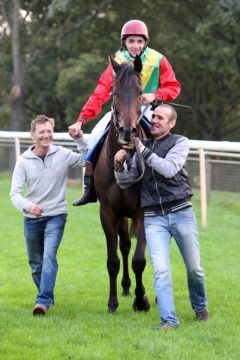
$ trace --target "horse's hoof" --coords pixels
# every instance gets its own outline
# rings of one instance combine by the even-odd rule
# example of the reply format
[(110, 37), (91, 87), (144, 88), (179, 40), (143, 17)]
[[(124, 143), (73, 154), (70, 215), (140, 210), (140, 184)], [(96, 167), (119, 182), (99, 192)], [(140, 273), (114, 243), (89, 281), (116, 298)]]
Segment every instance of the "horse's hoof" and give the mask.
[(146, 295), (144, 295), (142, 299), (138, 299), (135, 297), (132, 307), (134, 311), (143, 311), (148, 312), (150, 309), (150, 304)]
[(109, 300), (108, 307), (108, 311), (110, 314), (114, 314), (116, 311), (119, 305), (118, 301), (114, 300), (110, 301)]
[(115, 315), (116, 311), (116, 309), (110, 309), (109, 307), (108, 312), (110, 315)]

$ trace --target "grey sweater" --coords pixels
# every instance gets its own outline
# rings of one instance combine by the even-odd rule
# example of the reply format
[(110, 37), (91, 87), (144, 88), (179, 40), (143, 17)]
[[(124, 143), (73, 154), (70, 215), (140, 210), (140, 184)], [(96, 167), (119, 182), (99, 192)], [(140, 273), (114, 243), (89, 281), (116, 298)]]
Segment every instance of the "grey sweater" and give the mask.
[[(10, 194), (12, 202), (17, 209), (23, 212), (25, 216), (35, 218), (29, 212), (33, 204), (39, 204), (43, 209), (43, 216), (55, 216), (67, 212), (66, 191), (68, 171), (70, 167), (84, 166), (85, 164), (83, 157), (87, 152), (87, 146), (82, 140), (78, 140), (77, 142), (80, 153), (74, 152), (61, 146), (51, 145), (49, 150), (45, 157), (44, 161), (32, 152), (34, 145), (30, 146), (18, 159), (15, 166), (12, 178), (12, 184)], [(25, 196), (21, 195), (25, 189)]]

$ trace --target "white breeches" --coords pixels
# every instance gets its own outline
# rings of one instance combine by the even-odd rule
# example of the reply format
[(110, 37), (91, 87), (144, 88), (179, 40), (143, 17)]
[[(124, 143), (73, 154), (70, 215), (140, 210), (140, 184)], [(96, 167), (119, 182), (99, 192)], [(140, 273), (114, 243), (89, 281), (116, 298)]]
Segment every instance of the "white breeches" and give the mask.
[(95, 126), (91, 132), (88, 138), (88, 150), (91, 150), (97, 142), (101, 137), (104, 131), (108, 125), (110, 121), (111, 117), (111, 111), (109, 111), (103, 116)]

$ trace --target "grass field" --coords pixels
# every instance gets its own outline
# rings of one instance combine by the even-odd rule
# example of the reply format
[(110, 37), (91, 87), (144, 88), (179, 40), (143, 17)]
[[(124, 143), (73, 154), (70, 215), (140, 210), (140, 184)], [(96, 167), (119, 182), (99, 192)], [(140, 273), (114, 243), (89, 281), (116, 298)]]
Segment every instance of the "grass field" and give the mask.
[[(134, 313), (131, 308), (133, 297), (125, 298), (121, 297), (120, 279), (119, 275), (119, 307), (115, 315), (108, 315), (107, 310), (108, 288), (108, 276), (106, 266), (106, 246), (98, 215), (99, 204), (93, 204), (78, 208), (69, 206), (69, 216), (63, 240), (58, 253), (59, 270), (55, 293), (55, 305), (51, 308), (46, 318), (34, 318), (31, 313), (36, 294), (36, 290), (31, 278), (25, 247), (21, 214), (11, 204), (9, 198), (10, 179), (6, 176), (0, 176), (0, 212), (1, 234), (0, 269), (0, 359), (27, 359), (106, 360), (152, 360), (156, 359), (183, 360), (203, 360), (240, 359), (240, 226), (240, 194), (212, 192), (208, 208), (208, 230), (199, 229), (202, 259), (205, 271), (209, 305), (210, 319), (205, 323), (196, 322), (189, 303), (184, 267), (174, 242), (171, 255), (175, 302), (180, 325), (178, 331), (154, 332), (152, 326), (158, 324), (158, 314), (154, 299), (152, 271), (149, 259), (144, 274), (144, 282), (151, 305), (149, 313)], [(68, 187), (68, 199), (70, 203), (79, 196), (80, 190), (75, 187)], [(200, 224), (199, 194), (194, 195), (194, 207)], [(134, 286), (134, 278), (131, 270), (131, 278)], [(131, 246), (134, 248), (134, 238)], [(130, 293), (134, 293), (133, 286)]]

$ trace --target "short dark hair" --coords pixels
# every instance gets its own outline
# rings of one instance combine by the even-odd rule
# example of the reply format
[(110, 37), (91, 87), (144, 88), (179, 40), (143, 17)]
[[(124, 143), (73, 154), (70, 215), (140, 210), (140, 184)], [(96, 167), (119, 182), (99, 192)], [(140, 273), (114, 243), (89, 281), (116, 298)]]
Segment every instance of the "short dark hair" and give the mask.
[(169, 121), (173, 120), (177, 120), (177, 113), (175, 109), (172, 105), (166, 104), (161, 104), (163, 105), (159, 105), (159, 107), (164, 107), (170, 109)]
[(54, 118), (50, 118), (43, 114), (40, 114), (39, 116), (38, 114), (36, 118), (32, 120), (31, 125), (31, 131), (33, 134), (36, 130), (36, 125), (39, 124), (43, 124), (47, 122), (50, 122), (54, 130), (55, 122)]

